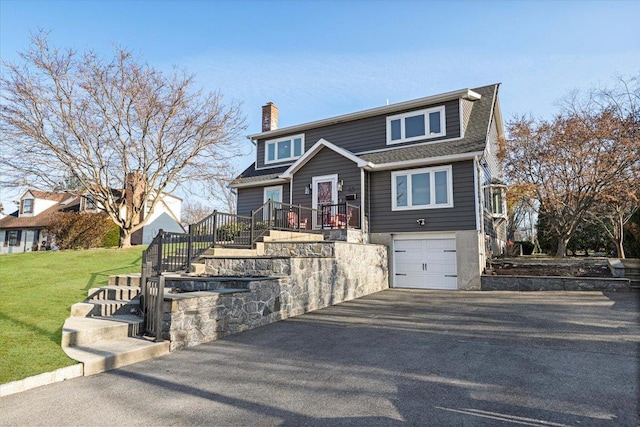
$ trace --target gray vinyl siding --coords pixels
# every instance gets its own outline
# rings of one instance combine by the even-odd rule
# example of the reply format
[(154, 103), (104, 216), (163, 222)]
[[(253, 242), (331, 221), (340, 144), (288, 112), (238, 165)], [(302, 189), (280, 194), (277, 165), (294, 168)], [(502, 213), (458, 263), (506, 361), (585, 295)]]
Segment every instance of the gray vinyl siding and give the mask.
[(355, 163), (327, 148), (323, 148), (299, 170), (295, 173), (293, 178), (292, 199), (294, 205), (301, 205), (307, 207), (312, 207), (312, 194), (308, 195), (304, 193), (304, 188), (312, 183), (312, 178), (318, 176), (338, 174), (338, 181), (343, 180), (343, 191), (338, 193), (339, 202), (344, 202), (347, 194), (357, 194), (357, 200), (353, 201), (349, 201), (349, 204), (360, 206), (361, 200), (360, 189), (361, 185), (360, 174), (360, 170)]
[(261, 206), (264, 202), (264, 188), (273, 186), (282, 185), (283, 187), (283, 203), (289, 203), (289, 186), (288, 182), (283, 184), (270, 184), (265, 186), (246, 188), (238, 188), (237, 205), (237, 214), (243, 216), (249, 216), (252, 210), (255, 210)]
[[(454, 163), (452, 165), (453, 187), (453, 196), (454, 206), (450, 208), (401, 211), (392, 211), (391, 188), (391, 171), (375, 172), (371, 174), (370, 181), (371, 188), (370, 203), (371, 208), (370, 217), (370, 233), (418, 232), (441, 231), (476, 230), (474, 184), (474, 170), (472, 161)], [(426, 221), (425, 226), (419, 226), (416, 220), (423, 217)]]
[[(452, 100), (442, 104), (437, 104), (411, 109), (404, 112), (414, 111), (444, 105), (446, 121), (446, 135), (438, 138), (429, 138), (412, 142), (387, 145), (386, 140), (386, 115), (381, 115), (339, 124), (310, 129), (304, 132), (304, 147), (305, 151), (309, 149), (319, 140), (323, 138), (332, 143), (353, 153), (357, 153), (390, 148), (403, 147), (425, 142), (435, 142), (439, 140), (456, 138), (460, 137), (460, 104), (458, 100)], [(257, 145), (257, 169), (264, 168), (265, 140), (260, 138)], [(291, 164), (292, 162), (269, 164), (268, 167), (273, 167), (285, 164)], [(403, 112), (397, 112), (392, 115), (402, 114)]]

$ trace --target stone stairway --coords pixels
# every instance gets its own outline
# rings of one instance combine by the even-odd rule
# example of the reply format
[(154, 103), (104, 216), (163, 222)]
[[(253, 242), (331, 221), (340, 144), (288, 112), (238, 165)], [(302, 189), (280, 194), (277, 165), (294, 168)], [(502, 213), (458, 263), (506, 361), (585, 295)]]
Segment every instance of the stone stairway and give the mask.
[[(256, 324), (265, 324), (266, 314), (274, 312), (269, 318), (280, 318), (280, 298), (265, 299), (261, 296), (271, 284), (277, 288), (293, 283), (307, 284), (311, 274), (321, 287), (316, 290), (303, 290), (306, 299), (286, 307), (288, 315), (295, 315), (360, 295), (371, 281), (367, 279), (347, 295), (343, 284), (334, 289), (329, 286), (331, 275), (336, 263), (336, 242), (324, 241), (323, 235), (319, 234), (270, 230), (256, 245), (255, 249), (213, 248), (205, 252), (197, 262), (191, 263), (191, 272), (166, 274), (166, 296), (174, 305), (181, 300), (185, 301), (202, 291), (229, 301), (233, 299), (248, 299), (250, 294), (261, 297), (246, 307), (262, 310)], [(90, 375), (156, 357), (185, 345), (168, 341), (156, 343), (142, 337), (139, 301), (140, 274), (110, 276), (107, 286), (90, 289), (86, 300), (71, 307), (71, 317), (65, 321), (62, 336), (62, 347), (66, 354), (84, 364), (84, 375)], [(227, 332), (239, 331), (252, 327), (241, 319), (235, 319)], [(346, 269), (349, 262), (358, 260), (345, 255), (345, 272), (339, 279), (348, 280), (350, 273)], [(349, 270), (360, 268), (365, 269), (361, 274), (364, 278), (371, 269), (361, 261), (357, 266), (349, 266)], [(272, 302), (273, 307), (265, 308), (267, 299)], [(247, 315), (244, 310), (240, 310), (241, 317)]]
[(64, 322), (61, 345), (68, 356), (82, 363), (84, 367), (84, 375), (90, 375), (152, 358), (169, 352), (169, 342), (157, 343), (141, 337), (142, 318), (138, 316), (139, 312), (140, 274), (135, 274), (109, 276), (108, 286), (88, 290), (88, 298), (83, 302), (74, 304), (71, 308), (71, 316)]

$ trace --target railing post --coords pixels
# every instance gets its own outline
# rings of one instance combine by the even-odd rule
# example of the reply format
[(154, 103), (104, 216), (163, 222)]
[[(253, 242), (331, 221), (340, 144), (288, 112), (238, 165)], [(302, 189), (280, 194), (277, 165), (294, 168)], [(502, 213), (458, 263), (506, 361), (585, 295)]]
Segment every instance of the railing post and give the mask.
[(158, 286), (154, 310), (155, 311), (154, 322), (155, 338), (155, 342), (163, 342), (162, 331), (163, 305), (164, 299), (164, 293), (165, 277), (161, 274), (158, 281)]
[(162, 258), (163, 241), (164, 239), (163, 231), (164, 230), (160, 229), (158, 234), (159, 238), (157, 254), (157, 271), (155, 272), (159, 275), (163, 272)]
[(214, 210), (213, 215), (213, 240), (212, 247), (216, 248), (217, 234), (217, 210)]
[(298, 205), (297, 220), (297, 229), (300, 230), (301, 216), (302, 211), (301, 206), (301, 204)]
[(141, 331), (143, 335), (147, 327), (147, 318), (146, 314), (148, 311), (147, 305), (148, 303), (148, 285), (147, 281), (151, 267), (151, 261), (146, 261), (146, 257), (143, 257), (142, 268), (140, 282), (140, 289), (141, 293), (140, 300), (140, 310), (142, 315), (143, 321), (142, 327)]
[(250, 244), (252, 248), (253, 246), (254, 231), (255, 225), (255, 221), (254, 212), (252, 209), (250, 215), (251, 216), (250, 231), (250, 236), (249, 234), (250, 240)]
[(186, 268), (187, 272), (190, 270), (191, 260), (193, 252), (193, 247), (192, 249), (193, 241), (193, 228), (191, 224), (190, 224), (188, 228), (187, 250), (187, 257)]

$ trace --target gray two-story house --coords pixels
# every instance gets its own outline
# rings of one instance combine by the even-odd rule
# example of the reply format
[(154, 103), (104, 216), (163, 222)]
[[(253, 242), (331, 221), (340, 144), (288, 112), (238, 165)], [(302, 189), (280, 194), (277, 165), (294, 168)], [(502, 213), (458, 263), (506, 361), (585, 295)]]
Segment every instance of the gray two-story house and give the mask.
[(237, 215), (248, 215), (268, 200), (317, 209), (343, 204), (348, 207), (326, 222), (314, 218), (300, 228), (312, 229), (345, 225), (360, 229), (366, 242), (389, 245), (391, 286), (433, 289), (479, 289), (481, 274), (489, 256), (501, 253), (505, 245), (505, 210), (501, 168), (496, 156), (503, 126), (498, 97), (499, 83), (472, 89), (463, 89), (279, 129), (277, 108), (271, 103), (263, 106), (263, 132), (249, 136), (256, 149), (256, 161), (232, 182), (231, 186), (237, 190)]

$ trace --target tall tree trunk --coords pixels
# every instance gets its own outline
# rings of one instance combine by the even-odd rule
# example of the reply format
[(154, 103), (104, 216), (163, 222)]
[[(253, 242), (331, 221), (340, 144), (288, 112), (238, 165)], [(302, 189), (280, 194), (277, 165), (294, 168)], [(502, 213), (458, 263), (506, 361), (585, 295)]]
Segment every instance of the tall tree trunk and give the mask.
[(618, 258), (623, 259), (625, 258), (624, 245), (623, 247), (624, 235), (624, 223), (623, 212), (619, 211), (614, 231), (615, 241), (617, 253)]
[(120, 235), (120, 243), (119, 247), (122, 249), (126, 249), (131, 247), (131, 233), (121, 228)]
[(561, 236), (558, 240), (556, 255), (556, 257), (566, 257), (567, 245), (569, 240), (570, 239), (564, 236)]

